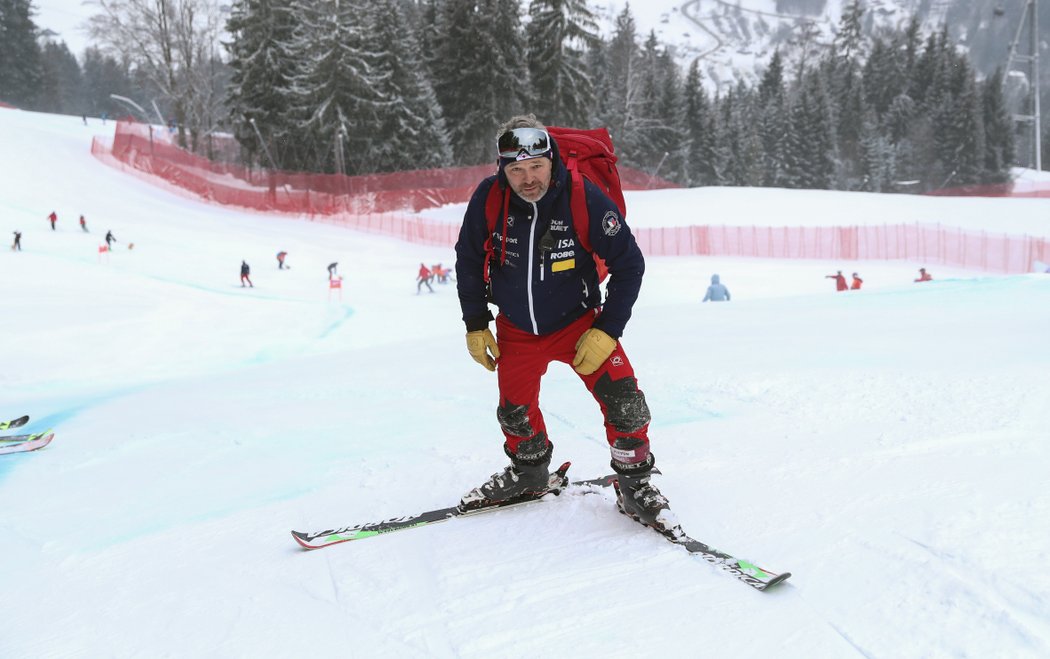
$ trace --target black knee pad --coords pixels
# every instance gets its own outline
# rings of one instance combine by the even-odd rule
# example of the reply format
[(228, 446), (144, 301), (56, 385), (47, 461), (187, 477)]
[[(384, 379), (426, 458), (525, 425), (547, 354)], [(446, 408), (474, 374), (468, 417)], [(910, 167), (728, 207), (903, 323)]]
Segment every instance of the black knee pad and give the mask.
[(528, 417), (529, 405), (515, 405), (506, 400), (501, 406), (497, 407), (496, 415), (499, 423), (506, 433), (517, 437), (531, 437), (535, 434)]
[(637, 388), (637, 380), (633, 377), (628, 377), (613, 381), (607, 373), (599, 379), (594, 388), (594, 393), (606, 408), (607, 420), (617, 432), (630, 433), (635, 432), (644, 427), (651, 421), (651, 415), (643, 393)]

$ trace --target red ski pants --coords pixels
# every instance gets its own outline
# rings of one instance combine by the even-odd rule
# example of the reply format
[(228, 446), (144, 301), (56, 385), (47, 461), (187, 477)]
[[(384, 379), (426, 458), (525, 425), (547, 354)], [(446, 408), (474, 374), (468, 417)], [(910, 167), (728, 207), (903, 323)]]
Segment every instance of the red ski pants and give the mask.
[[(497, 371), (500, 400), (499, 418), (506, 440), (506, 449), (516, 454), (518, 444), (542, 433), (546, 436), (546, 427), (539, 405), (540, 382), (550, 363), (556, 361), (571, 365), (576, 353), (576, 344), (581, 335), (592, 326), (596, 315), (589, 312), (568, 326), (551, 334), (539, 336), (520, 330), (500, 314), (496, 320), (497, 338), (500, 354)], [(619, 341), (608, 359), (591, 375), (579, 376), (599, 405), (603, 415), (608, 444), (632, 447), (627, 456), (618, 450), (613, 450), (614, 457), (627, 463), (644, 462), (649, 454), (647, 433), (650, 417), (643, 393), (638, 388), (633, 369)]]

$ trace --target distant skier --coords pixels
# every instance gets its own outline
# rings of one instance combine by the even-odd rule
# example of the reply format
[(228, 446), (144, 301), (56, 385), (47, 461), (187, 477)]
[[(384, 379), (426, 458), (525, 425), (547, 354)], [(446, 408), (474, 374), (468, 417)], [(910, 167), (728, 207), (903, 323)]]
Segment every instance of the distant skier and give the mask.
[(854, 272), (852, 276), (851, 290), (860, 290), (864, 281), (859, 277), (858, 273)]
[(720, 282), (720, 276), (714, 273), (711, 278), (711, 284), (708, 288), (702, 302), (713, 301), (730, 301), (731, 298), (730, 293), (725, 285)]
[(277, 253), (276, 257), (278, 261), (279, 265), (279, 269), (285, 269), (285, 265), (284, 262), (288, 252), (282, 251)]
[(442, 263), (438, 263), (431, 267), (432, 272), (431, 281), (437, 280), (438, 283), (447, 284), (449, 280), (451, 269), (443, 267)]
[(914, 282), (923, 282), (930, 281), (934, 278), (927, 272), (925, 268), (919, 268), (920, 277), (914, 280)]
[(112, 233), (112, 232), (108, 230), (105, 236), (105, 241), (109, 250), (112, 251), (112, 242), (119, 242)]
[(11, 247), (12, 251), (21, 251), (22, 249), (20, 241), (21, 239), (21, 232), (17, 231), (14, 231), (14, 241)]
[(830, 278), (835, 279), (836, 285), (836, 291), (840, 292), (843, 291), (847, 291), (849, 288), (846, 279), (841, 270), (840, 270), (834, 275), (827, 275), (826, 278)]
[(421, 262), (417, 277), (417, 296), (421, 291), (421, 287), (425, 284), (432, 294), (434, 291), (430, 284), (430, 280), (432, 276), (431, 271)]
[(337, 262), (333, 262), (328, 265), (327, 270), (328, 270), (329, 280), (336, 276), (336, 272), (338, 263)]
[(250, 279), (250, 268), (246, 261), (242, 260), (240, 272), (241, 286), (244, 287), (246, 281), (249, 287), (254, 287), (254, 286)]
[(84, 232), (88, 232), (88, 229), (86, 225), (86, 220), (83, 214), (81, 214), (79, 218), (79, 222), (81, 227)]
[(49, 222), (50, 220), (52, 231), (56, 230), (57, 214), (56, 212), (52, 211), (48, 217)]

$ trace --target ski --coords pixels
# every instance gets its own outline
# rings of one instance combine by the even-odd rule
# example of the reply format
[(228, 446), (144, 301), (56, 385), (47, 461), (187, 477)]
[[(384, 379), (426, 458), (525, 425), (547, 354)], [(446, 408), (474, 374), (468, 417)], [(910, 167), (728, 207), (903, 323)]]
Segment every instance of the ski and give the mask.
[[(351, 541), (373, 537), (387, 533), (443, 522), (453, 518), (475, 515), (539, 501), (548, 494), (558, 495), (569, 486), (584, 488), (589, 487), (608, 487), (617, 485), (617, 475), (610, 474), (596, 478), (569, 482), (565, 475), (571, 463), (566, 462), (557, 470), (551, 474), (547, 489), (541, 492), (473, 510), (463, 510), (456, 506), (438, 509), (418, 514), (340, 528), (314, 532), (291, 531), (292, 536), (304, 549), (311, 550)], [(712, 547), (685, 534), (679, 525), (668, 531), (653, 529), (667, 540), (684, 548), (691, 554), (698, 557), (760, 591), (764, 591), (786, 580), (792, 575), (788, 572), (776, 573)], [(661, 473), (654, 468), (653, 473)]]
[(0, 444), (0, 455), (4, 454), (34, 451), (42, 448), (48, 445), (54, 437), (54, 432), (46, 431), (48, 432), (22, 436), (26, 438), (19, 441), (7, 441), (11, 438), (4, 438), (4, 442)]
[(39, 438), (51, 431), (49, 430), (45, 432), (24, 434), (0, 436), (0, 445), (23, 442)]
[(24, 415), (24, 416), (8, 421), (4, 422), (0, 422), (0, 430), (4, 430), (17, 428), (25, 425), (29, 420), (29, 415)]
[(759, 591), (764, 591), (783, 582), (791, 576), (791, 572), (776, 573), (761, 567), (749, 561), (737, 558), (723, 551), (716, 549), (685, 534), (679, 525), (668, 531), (653, 529), (672, 543), (682, 546), (691, 554), (698, 557)]
[[(642, 525), (653, 530), (674, 544), (682, 546), (691, 554), (700, 558), (758, 590), (763, 591), (784, 581), (791, 576), (791, 572), (776, 573), (761, 567), (749, 561), (737, 558), (723, 551), (716, 549), (685, 534), (679, 524), (668, 530), (654, 528), (620, 509), (621, 513)], [(614, 475), (608, 477), (619, 498), (619, 487)], [(652, 473), (660, 473), (655, 468)]]
[[(456, 506), (429, 511), (415, 515), (393, 518), (381, 521), (315, 532), (292, 531), (292, 536), (304, 548), (309, 550), (321, 548), (350, 541), (363, 539), (391, 532), (443, 522), (453, 518), (480, 514), (538, 501), (548, 494), (559, 494), (568, 484), (566, 476), (570, 463), (566, 462), (550, 475), (547, 488), (542, 492), (507, 500), (482, 508), (465, 511)], [(588, 483), (582, 481), (573, 485)]]

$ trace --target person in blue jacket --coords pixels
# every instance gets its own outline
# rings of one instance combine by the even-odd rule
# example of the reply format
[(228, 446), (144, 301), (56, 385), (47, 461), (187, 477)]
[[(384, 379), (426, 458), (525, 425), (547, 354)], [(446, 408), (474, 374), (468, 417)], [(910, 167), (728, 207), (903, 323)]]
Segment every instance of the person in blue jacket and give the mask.
[[(498, 173), (481, 181), (468, 204), (456, 247), (456, 276), (468, 350), (473, 359), (490, 371), (496, 371), (499, 394), (497, 413), (510, 465), (462, 498), (460, 507), (467, 510), (535, 494), (547, 488), (553, 449), (538, 403), (541, 377), (554, 360), (572, 366), (600, 406), (619, 487), (618, 506), (628, 515), (663, 532), (678, 529), (667, 500), (649, 480), (655, 463), (648, 439), (650, 412), (620, 341), (639, 293), (645, 268), (642, 253), (615, 203), (590, 181), (585, 182), (590, 244), (609, 269), (606, 300), (602, 301), (594, 258), (579, 245), (570, 208), (570, 180), (557, 146), (544, 127), (532, 114), (512, 118), (497, 131)], [(486, 198), (494, 185), (510, 197), (490, 236), (486, 214)], [(491, 301), (498, 309), (495, 338), (489, 329)]]
[(730, 294), (726, 286), (720, 282), (720, 278), (718, 274), (713, 274), (711, 278), (711, 284), (708, 288), (702, 302), (713, 301), (730, 301)]

